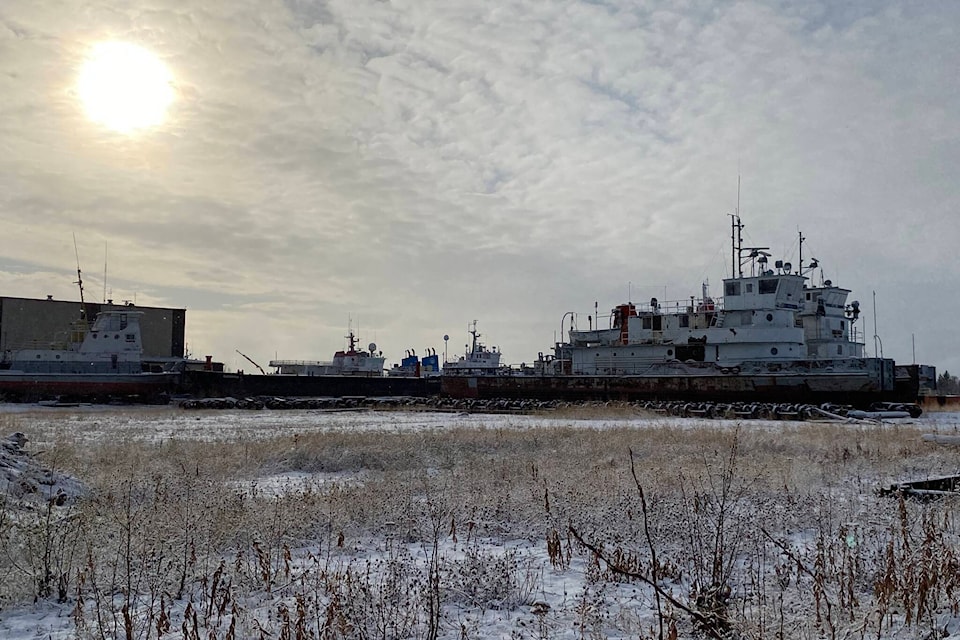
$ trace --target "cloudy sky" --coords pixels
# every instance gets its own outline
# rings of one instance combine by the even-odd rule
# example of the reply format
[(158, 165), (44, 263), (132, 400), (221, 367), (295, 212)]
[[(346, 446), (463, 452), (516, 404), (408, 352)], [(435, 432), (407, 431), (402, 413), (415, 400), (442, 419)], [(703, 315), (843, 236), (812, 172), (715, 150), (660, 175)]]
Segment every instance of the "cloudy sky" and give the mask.
[[(626, 300), (687, 299), (707, 280), (716, 294), (729, 271), (730, 214), (740, 206), (746, 242), (771, 247), (775, 257), (796, 261), (798, 231), (807, 238), (803, 255), (820, 259), (826, 277), (852, 290), (866, 312), (859, 325), (873, 351), (873, 298), (884, 356), (921, 361), (960, 373), (960, 342), (956, 337), (960, 287), (960, 2), (725, 2), (402, 0), (59, 1), (5, 0), (0, 9), (0, 295), (77, 299), (75, 238), (88, 296), (187, 309), (187, 339), (193, 355), (211, 354), (233, 368), (250, 368), (235, 349), (265, 365), (272, 358), (328, 359), (343, 343), (349, 322), (393, 362), (413, 348), (462, 351), (471, 320), (509, 363), (529, 362), (555, 342), (566, 310), (589, 314)], [(93, 46), (105, 40), (135, 43), (155, 53), (172, 73), (174, 94), (163, 124), (120, 134), (90, 120), (81, 103), (76, 82)]]

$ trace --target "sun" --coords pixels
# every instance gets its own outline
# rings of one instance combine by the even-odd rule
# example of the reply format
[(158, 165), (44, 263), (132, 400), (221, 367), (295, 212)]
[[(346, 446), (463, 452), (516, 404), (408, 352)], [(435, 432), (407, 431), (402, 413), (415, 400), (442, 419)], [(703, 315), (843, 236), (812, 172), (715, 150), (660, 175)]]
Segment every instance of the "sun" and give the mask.
[(117, 132), (129, 134), (141, 129), (155, 126), (163, 122), (167, 109), (174, 97), (173, 80), (171, 73), (155, 54), (139, 46), (124, 42), (103, 42), (93, 47), (81, 70), (77, 85), (79, 95), (87, 115), (91, 120)]

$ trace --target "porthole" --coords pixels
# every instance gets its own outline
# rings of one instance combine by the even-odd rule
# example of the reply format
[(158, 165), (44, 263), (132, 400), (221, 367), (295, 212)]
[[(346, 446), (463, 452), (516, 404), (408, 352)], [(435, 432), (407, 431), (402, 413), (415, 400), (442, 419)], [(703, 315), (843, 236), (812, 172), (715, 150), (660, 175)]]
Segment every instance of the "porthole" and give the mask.
[(778, 354), (778, 350), (776, 347), (772, 347), (770, 351), (772, 355), (776, 355)]
[(667, 353), (668, 356), (672, 356), (673, 354), (673, 350), (668, 348)]
[(119, 334), (115, 334), (114, 339), (119, 339)]
[(773, 318), (773, 315), (769, 313), (766, 315), (766, 319), (768, 322), (772, 322)]

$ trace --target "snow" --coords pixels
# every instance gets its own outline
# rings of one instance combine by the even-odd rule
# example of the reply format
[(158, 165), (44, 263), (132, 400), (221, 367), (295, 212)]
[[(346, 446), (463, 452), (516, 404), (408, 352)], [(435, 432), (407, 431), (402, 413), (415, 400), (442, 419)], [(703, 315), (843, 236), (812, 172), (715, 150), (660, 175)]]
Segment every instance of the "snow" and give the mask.
[[(348, 536), (342, 547), (333, 528), (316, 532), (316, 538), (286, 551), (274, 547), (270, 587), (251, 588), (262, 565), (250, 552), (222, 557), (238, 584), (228, 604), (209, 583), (216, 561), (202, 581), (180, 599), (165, 597), (173, 623), (169, 637), (188, 635), (190, 608), (211, 607), (199, 619), (198, 637), (225, 638), (232, 620), (242, 620), (235, 637), (251, 637), (259, 627), (269, 630), (265, 637), (277, 637), (278, 629), (293, 629), (298, 603), (314, 604), (318, 613), (333, 611), (334, 594), (342, 598), (339, 609), (378, 627), (381, 637), (426, 637), (425, 619), (414, 616), (413, 598), (427, 594), (432, 561), (442, 568), (443, 595), (438, 638), (532, 638), (657, 637), (656, 594), (640, 581), (616, 580), (566, 536), (565, 522), (559, 522), (560, 559), (537, 536), (515, 537), (513, 528), (500, 535), (473, 533), (470, 522), (435, 522), (436, 537), (412, 540), (390, 519), (378, 530)], [(29, 441), (21, 448), (9, 439), (0, 451), (0, 489), (7, 488), (7, 513), (32, 496), (63, 494), (73, 501), (87, 496), (84, 480), (48, 470), (41, 463), (48, 453), (66, 445), (93, 450), (107, 442), (143, 443), (155, 447), (170, 443), (255, 443), (321, 433), (377, 434), (436, 433), (453, 430), (607, 430), (626, 427), (637, 430), (737, 431), (749, 439), (751, 433), (780, 433), (805, 426), (798, 422), (689, 419), (623, 415), (582, 419), (544, 415), (490, 415), (377, 411), (185, 411), (170, 407), (40, 407), (36, 405), (0, 405), (0, 426), (24, 431)], [(0, 639), (123, 637), (123, 626), (94, 624), (91, 597), (84, 603), (85, 624), (77, 626), (75, 594), (58, 605), (56, 595), (33, 602), (0, 600)], [(238, 499), (282, 500), (296, 495), (307, 501), (316, 495), (381, 479), (382, 473), (372, 469), (330, 471), (264, 470), (254, 477), (235, 478), (225, 482)], [(867, 429), (865, 441), (879, 429), (904, 429), (921, 434), (960, 435), (960, 413), (929, 413), (916, 420), (899, 419), (880, 424), (850, 421), (850, 429)], [(848, 513), (846, 544), (853, 550), (858, 544), (877, 545), (876, 513), (858, 507), (874, 521), (861, 523), (859, 510)], [(930, 626), (908, 625), (893, 606), (886, 621), (870, 635), (883, 639), (921, 637)], [(960, 640), (960, 622), (943, 606), (932, 623), (943, 637)], [(691, 576), (663, 569), (663, 585), (678, 597), (689, 596)], [(812, 531), (790, 531), (786, 541), (799, 554), (817, 547)], [(809, 634), (810, 603), (786, 602), (796, 610), (793, 628)], [(862, 504), (865, 496), (848, 496), (842, 483), (811, 490)], [(667, 607), (683, 632), (692, 633), (688, 618), (674, 607)], [(734, 597), (748, 608), (748, 584), (734, 584)], [(133, 618), (146, 615), (147, 599), (134, 600)], [(334, 637), (363, 637), (357, 628)], [(424, 467), (426, 476), (441, 475), (440, 468)], [(646, 552), (641, 539), (635, 551), (642, 558)], [(947, 447), (928, 444), (932, 451), (952, 451)], [(413, 500), (431, 501), (428, 491)], [(767, 568), (786, 566), (767, 559)], [(759, 576), (762, 581), (775, 581), (776, 575)], [(794, 570), (797, 587), (805, 579)], [(776, 497), (770, 508), (781, 509)]]

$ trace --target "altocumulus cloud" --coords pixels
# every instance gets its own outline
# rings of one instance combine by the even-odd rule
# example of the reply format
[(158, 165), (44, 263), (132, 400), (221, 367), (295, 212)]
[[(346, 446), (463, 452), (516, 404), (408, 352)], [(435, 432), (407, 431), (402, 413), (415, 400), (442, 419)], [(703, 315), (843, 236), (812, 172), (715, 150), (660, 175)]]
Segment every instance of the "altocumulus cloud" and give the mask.
[[(552, 343), (564, 311), (609, 307), (625, 296), (686, 298), (708, 277), (715, 289), (728, 270), (728, 215), (737, 205), (737, 179), (748, 239), (795, 261), (798, 228), (832, 277), (866, 303), (875, 290), (886, 354), (908, 361), (915, 332), (920, 360), (960, 370), (949, 319), (958, 314), (956, 265), (960, 106), (955, 77), (960, 8), (950, 3), (732, 3), (341, 1), (150, 3), (74, 2), (61, 6), (14, 0), (0, 5), (0, 199), (0, 292), (7, 295), (71, 297), (74, 232), (92, 291), (102, 286), (94, 266), (108, 245), (112, 297), (188, 308), (188, 339), (195, 349), (230, 361), (236, 347), (264, 362), (274, 356), (321, 358), (340, 347), (348, 316), (395, 361), (406, 348), (441, 347), (444, 332), (459, 349), (472, 318), (512, 362), (527, 361)], [(155, 51), (174, 74), (177, 97), (163, 126), (127, 138), (98, 128), (83, 117), (73, 84), (88, 46), (104, 39), (129, 40)]]

